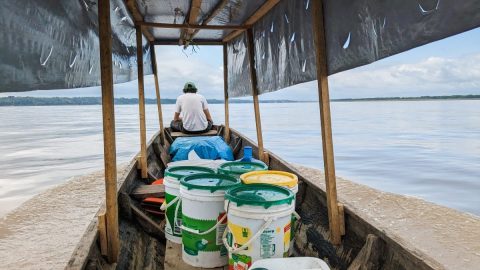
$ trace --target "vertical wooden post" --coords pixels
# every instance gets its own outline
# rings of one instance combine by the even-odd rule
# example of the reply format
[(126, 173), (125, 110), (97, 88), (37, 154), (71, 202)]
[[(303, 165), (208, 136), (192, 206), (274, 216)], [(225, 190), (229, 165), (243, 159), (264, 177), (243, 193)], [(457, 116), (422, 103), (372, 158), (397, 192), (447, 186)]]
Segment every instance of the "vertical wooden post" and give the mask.
[(225, 126), (224, 137), (227, 144), (230, 140), (230, 136), (229, 117), (229, 108), (228, 87), (228, 78), (227, 51), (227, 44), (223, 44), (223, 62), (224, 82), (224, 97), (225, 117)]
[(163, 145), (165, 144), (164, 141), (164, 132), (163, 115), (161, 103), (161, 98), (160, 94), (157, 70), (157, 66), (155, 50), (155, 47), (152, 43), (150, 48), (151, 54), (151, 64), (152, 66), (155, 83), (156, 94), (159, 123), (160, 135), (160, 140)]
[(137, 24), (136, 29), (137, 57), (138, 75), (138, 81), (139, 103), (140, 141), (141, 147), (140, 155), (141, 177), (146, 179), (148, 176), (147, 158), (146, 139), (146, 135), (145, 112), (145, 107), (144, 86), (143, 63), (143, 58), (142, 35), (141, 26)]
[(118, 216), (117, 195), (117, 179), (116, 156), (115, 129), (114, 104), (113, 85), (112, 56), (112, 45), (110, 15), (110, 0), (98, 0), (98, 7), (99, 29), (100, 58), (101, 79), (102, 99), (103, 128), (104, 150), (105, 181), (106, 201), (106, 209), (107, 253), (109, 262), (114, 263), (117, 261), (120, 248), (119, 241)]
[(336, 180), (335, 171), (333, 146), (331, 122), (329, 93), (326, 51), (325, 33), (324, 28), (322, 0), (313, 0), (312, 5), (312, 13), (314, 42), (316, 53), (316, 65), (318, 86), (321, 124), (322, 142), (326, 187), (328, 215), (329, 219), (329, 226), (332, 244), (339, 245), (341, 242), (341, 220), (344, 220), (339, 215), (339, 208), (337, 200)]
[(262, 135), (261, 121), (259, 108), (258, 93), (258, 86), (255, 65), (253, 31), (251, 27), (247, 31), (247, 45), (250, 68), (250, 73), (252, 86), (252, 90), (254, 109), (255, 115), (256, 129), (258, 145), (258, 156), (260, 160), (265, 161), (264, 156), (263, 136)]

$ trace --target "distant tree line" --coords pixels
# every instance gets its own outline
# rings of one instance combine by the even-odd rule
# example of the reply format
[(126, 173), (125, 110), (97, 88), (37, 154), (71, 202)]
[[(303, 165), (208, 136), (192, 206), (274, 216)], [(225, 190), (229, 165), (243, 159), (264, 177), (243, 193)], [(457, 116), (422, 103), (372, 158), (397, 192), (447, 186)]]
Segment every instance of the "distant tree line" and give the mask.
[(344, 102), (347, 101), (387, 101), (418, 100), (441, 100), (462, 99), (480, 99), (480, 95), (451, 95), (449, 96), (431, 96), (409, 97), (387, 97), (365, 98), (355, 98), (337, 99), (331, 100), (334, 101)]
[[(76, 105), (101, 105), (101, 97), (20, 97), (10, 96), (0, 98), (0, 106), (53, 106)], [(440, 100), (463, 99), (480, 99), (480, 95), (452, 95), (450, 96), (432, 96), (410, 97), (390, 97), (343, 99), (332, 99), (333, 102), (343, 102), (366, 101), (397, 101), (420, 100)], [(139, 103), (137, 98), (115, 98), (115, 104), (120, 105), (134, 105)], [(287, 103), (310, 102), (315, 102), (313, 101), (303, 101), (281, 100), (261, 100), (260, 103)], [(251, 100), (231, 99), (229, 103), (251, 103)], [(175, 104), (176, 100), (167, 98), (162, 100), (162, 104)], [(211, 104), (223, 104), (224, 100), (210, 99), (207, 101)], [(156, 104), (156, 99), (146, 99), (145, 104)]]
[[(10, 96), (0, 98), (0, 106), (53, 106), (76, 105), (101, 105), (101, 97), (44, 97), (20, 97)], [(122, 105), (138, 104), (138, 98), (115, 98), (115, 104)], [(300, 101), (282, 100), (263, 100), (262, 103), (285, 103), (298, 102)], [(176, 100), (167, 98), (162, 100), (162, 104), (175, 104)], [(211, 104), (223, 104), (224, 100), (210, 99), (207, 101)], [(231, 103), (251, 103), (251, 100), (234, 100), (236, 99), (228, 101)], [(156, 104), (156, 99), (145, 99), (145, 104)]]

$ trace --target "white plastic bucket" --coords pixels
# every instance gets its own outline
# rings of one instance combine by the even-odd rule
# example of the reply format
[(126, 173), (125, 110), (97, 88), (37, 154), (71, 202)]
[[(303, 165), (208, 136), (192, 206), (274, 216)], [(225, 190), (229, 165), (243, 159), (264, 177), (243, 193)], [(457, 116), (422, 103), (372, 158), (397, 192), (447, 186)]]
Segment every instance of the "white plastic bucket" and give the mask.
[[(238, 270), (248, 269), (256, 260), (270, 258), (280, 258), (288, 256), (290, 243), (291, 225), (291, 217), (295, 206), (292, 192), (286, 188), (264, 184), (253, 184), (231, 189), (227, 192), (225, 206), (227, 211), (228, 229), (224, 236), (224, 243), (229, 252), (229, 269)], [(257, 201), (255, 195), (259, 198)]]
[(203, 173), (213, 172), (213, 170), (208, 168), (191, 166), (177, 166), (175, 167), (169, 167), (165, 172), (164, 180), (165, 192), (165, 202), (162, 206), (162, 210), (165, 210), (165, 217), (166, 221), (165, 228), (165, 235), (166, 239), (178, 244), (182, 243), (181, 234), (181, 225), (182, 219), (180, 195), (179, 191), (180, 185), (180, 179), (185, 176)]
[[(295, 198), (298, 191), (298, 177), (294, 174), (288, 172), (280, 171), (275, 171), (272, 170), (268, 171), (254, 171), (243, 174), (240, 177), (244, 184), (259, 184), (257, 183), (270, 184), (280, 186), (290, 189), (293, 193)], [(296, 225), (298, 224), (300, 217), (295, 211), (292, 215), (291, 234), (291, 238), (289, 251), (289, 255), (292, 255)]]
[(181, 180), (180, 193), (182, 200), (182, 258), (184, 262), (192, 266), (206, 268), (222, 267), (228, 263), (228, 253), (222, 242), (223, 233), (227, 225), (226, 214), (224, 208), (225, 194), (225, 190), (233, 186), (241, 184), (239, 180), (229, 176), (214, 174), (199, 174), (186, 177)]
[(260, 260), (252, 264), (249, 270), (261, 270), (259, 269), (266, 270), (330, 270), (327, 264), (322, 260), (318, 258), (310, 257), (293, 257), (289, 258), (282, 258), (266, 259)]

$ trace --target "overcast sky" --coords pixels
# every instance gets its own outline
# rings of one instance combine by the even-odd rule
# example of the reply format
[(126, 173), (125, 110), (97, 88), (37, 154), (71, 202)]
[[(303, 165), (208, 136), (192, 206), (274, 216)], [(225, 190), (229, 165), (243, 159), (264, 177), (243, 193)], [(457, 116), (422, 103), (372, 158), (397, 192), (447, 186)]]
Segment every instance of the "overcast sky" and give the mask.
[[(462, 94), (480, 94), (480, 28), (414, 49), (365, 66), (333, 75), (329, 77), (330, 91), (331, 98), (388, 97), (397, 96), (445, 95)], [(176, 98), (181, 92), (183, 85), (186, 81), (191, 81), (196, 84), (200, 92), (208, 98), (223, 99), (222, 47), (211, 46), (196, 47), (196, 52), (184, 51), (178, 46), (157, 46), (156, 50), (161, 93), (163, 98)], [(310, 82), (291, 87), (272, 93), (262, 95), (261, 99), (276, 99), (313, 100), (317, 99), (316, 82)], [(100, 96), (100, 87), (79, 89), (38, 91), (19, 93), (0, 93), (0, 97), (10, 95), (23, 96)], [(115, 85), (115, 97), (138, 97), (136, 81)], [(145, 83), (145, 93), (147, 98), (155, 98), (153, 76), (146, 76)]]

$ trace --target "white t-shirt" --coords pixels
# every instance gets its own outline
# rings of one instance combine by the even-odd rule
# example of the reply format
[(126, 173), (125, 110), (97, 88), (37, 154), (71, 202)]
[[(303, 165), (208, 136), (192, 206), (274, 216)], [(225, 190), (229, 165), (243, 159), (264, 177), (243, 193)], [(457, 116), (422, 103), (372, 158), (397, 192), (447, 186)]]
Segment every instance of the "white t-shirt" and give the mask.
[(202, 95), (194, 93), (187, 93), (178, 97), (176, 101), (176, 108), (175, 112), (180, 113), (180, 117), (182, 118), (184, 128), (189, 131), (200, 131), (206, 129), (208, 125), (208, 122), (204, 110), (208, 109), (208, 104), (206, 100)]

